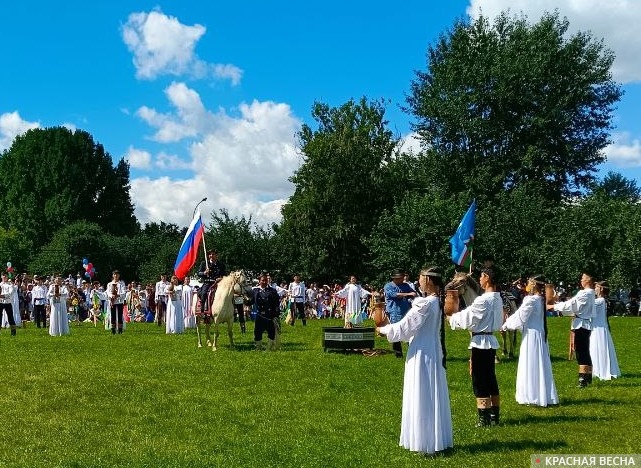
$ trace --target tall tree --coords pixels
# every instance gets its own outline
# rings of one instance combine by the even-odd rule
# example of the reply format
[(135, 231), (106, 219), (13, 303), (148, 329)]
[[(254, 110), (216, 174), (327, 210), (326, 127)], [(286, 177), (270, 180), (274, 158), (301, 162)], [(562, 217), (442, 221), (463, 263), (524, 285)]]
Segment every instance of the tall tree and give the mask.
[(242, 216), (238, 218), (232, 218), (226, 209), (221, 209), (217, 212), (212, 212), (212, 221), (205, 235), (208, 249), (216, 249), (219, 257), (224, 264), (227, 270), (238, 269), (247, 269), (257, 272), (261, 270), (273, 270), (277, 268), (272, 258), (271, 235), (270, 231), (255, 225), (250, 217), (246, 218)]
[[(398, 142), (386, 125), (383, 102), (369, 102), (363, 97), (358, 103), (352, 100), (335, 109), (319, 102), (313, 106), (312, 115), (317, 123), (317, 130), (305, 124), (299, 134), (303, 163), (291, 179), (296, 186), (295, 192), (283, 209), (283, 221), (276, 234), (281, 263), (307, 277), (311, 275), (327, 279), (344, 277), (350, 274), (362, 275), (370, 252), (363, 241), (374, 225), (377, 213), (393, 204), (395, 187), (386, 175), (386, 167), (392, 161)], [(403, 182), (396, 181), (400, 188)]]
[(602, 42), (583, 32), (568, 36), (569, 22), (556, 14), (544, 14), (538, 23), (530, 25), (525, 17), (515, 18), (503, 13), (492, 24), (483, 16), (470, 23), (458, 22), (429, 49), (427, 55), (427, 71), (418, 71), (407, 100), (407, 110), (416, 118), (415, 129), (430, 151), (431, 173), (446, 192), (467, 192), (480, 199), (492, 199), (503, 190), (509, 190), (525, 181), (536, 182), (546, 199), (558, 201), (579, 191), (592, 181), (597, 165), (604, 160), (602, 150), (608, 143), (613, 108), (623, 92), (612, 79), (610, 70), (614, 57)]
[(609, 171), (602, 180), (594, 184), (593, 188), (593, 192), (602, 194), (616, 199), (629, 201), (635, 203), (641, 199), (641, 189), (637, 184), (635, 180), (629, 179), (617, 172)]
[(132, 235), (140, 228), (133, 214), (133, 207), (129, 193), (129, 166), (123, 159), (114, 168), (111, 156), (86, 132), (79, 130), (74, 131), (61, 127), (44, 129), (33, 129), (16, 138), (10, 148), (0, 156), (0, 211), (5, 214), (0, 222), (6, 228), (15, 228), (24, 237), (30, 239), (34, 247), (38, 248), (48, 242), (59, 228), (77, 220), (95, 223), (107, 232), (119, 235)]

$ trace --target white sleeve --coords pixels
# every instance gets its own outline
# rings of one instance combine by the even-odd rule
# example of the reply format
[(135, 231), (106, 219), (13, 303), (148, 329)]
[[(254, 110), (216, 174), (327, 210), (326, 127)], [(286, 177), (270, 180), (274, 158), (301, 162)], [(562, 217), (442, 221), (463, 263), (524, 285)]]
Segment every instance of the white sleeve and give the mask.
[(471, 305), (465, 309), (450, 316), (449, 322), (452, 330), (463, 329), (473, 330), (480, 322), (486, 309), (485, 300), (482, 294), (476, 298)]
[(430, 307), (430, 304), (438, 303), (436, 301), (422, 300), (414, 300), (411, 308), (401, 321), (391, 324), (386, 325), (380, 328), (380, 333), (387, 336), (388, 342), (409, 341), (423, 325), (430, 313), (434, 313), (434, 309), (438, 310), (438, 307)]
[(521, 306), (508, 318), (503, 326), (504, 329), (511, 330), (522, 330), (524, 325), (527, 321), (532, 313), (534, 312), (537, 302), (534, 296), (528, 296), (524, 298)]

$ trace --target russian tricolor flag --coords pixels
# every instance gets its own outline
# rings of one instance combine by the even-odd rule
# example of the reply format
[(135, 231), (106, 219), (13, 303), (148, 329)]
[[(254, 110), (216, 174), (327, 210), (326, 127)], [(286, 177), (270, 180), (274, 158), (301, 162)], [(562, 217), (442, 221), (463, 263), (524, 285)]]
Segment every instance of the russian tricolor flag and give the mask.
[(198, 255), (198, 248), (204, 234), (204, 226), (202, 222), (200, 211), (198, 211), (195, 215), (188, 229), (179, 251), (177, 259), (175, 263), (174, 270), (175, 274), (179, 279), (183, 280), (189, 271), (194, 265)]

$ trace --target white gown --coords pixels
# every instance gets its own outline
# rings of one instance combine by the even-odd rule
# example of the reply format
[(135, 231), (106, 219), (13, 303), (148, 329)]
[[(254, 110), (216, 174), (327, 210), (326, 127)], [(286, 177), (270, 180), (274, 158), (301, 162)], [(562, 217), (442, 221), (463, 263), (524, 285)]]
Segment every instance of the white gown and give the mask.
[(174, 292), (172, 294), (168, 294), (166, 313), (166, 334), (178, 334), (183, 333), (185, 328), (181, 287), (176, 287)]
[(504, 328), (511, 330), (521, 330), (522, 335), (516, 381), (516, 401), (520, 404), (536, 405), (544, 407), (551, 405), (558, 404), (558, 396), (553, 375), (548, 345), (545, 339), (543, 297), (536, 295), (529, 295), (524, 298), (522, 304), (505, 322)]
[(446, 371), (442, 364), (442, 352), (440, 336), (441, 320), (441, 311), (438, 297), (415, 298), (411, 308), (401, 321), (381, 327), (381, 332), (391, 342), (410, 341), (406, 359), (404, 378), (401, 431), (399, 445), (412, 451), (430, 454), (453, 447), (452, 421)]
[(183, 285), (182, 290), (182, 301), (184, 316), (184, 328), (196, 328), (196, 318), (192, 310), (193, 294), (193, 289), (187, 285)]
[(345, 318), (345, 323), (350, 323), (354, 325), (360, 324), (363, 320), (361, 312), (361, 303), (362, 299), (366, 298), (370, 293), (357, 284), (348, 283), (343, 289), (335, 293), (339, 298), (346, 299)]
[(52, 336), (58, 336), (70, 334), (69, 322), (67, 308), (68, 289), (64, 286), (60, 286), (60, 296), (58, 300), (54, 296), (55, 285), (50, 285), (48, 293), (50, 305), (49, 330), (49, 334)]
[(610, 380), (621, 375), (615, 349), (607, 321), (606, 314), (606, 304), (604, 298), (596, 298), (594, 306), (594, 315), (592, 321), (592, 331), (590, 337), (590, 353), (592, 361), (592, 375), (602, 380)]

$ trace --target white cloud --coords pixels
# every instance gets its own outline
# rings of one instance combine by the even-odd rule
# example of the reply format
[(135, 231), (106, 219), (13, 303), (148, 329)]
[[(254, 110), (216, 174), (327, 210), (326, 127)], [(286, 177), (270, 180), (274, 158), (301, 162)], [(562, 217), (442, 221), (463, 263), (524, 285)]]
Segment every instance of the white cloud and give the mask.
[(176, 155), (167, 154), (163, 152), (159, 153), (154, 162), (155, 166), (161, 169), (170, 170), (177, 170), (192, 169), (192, 165), (190, 161), (185, 161)]
[(9, 113), (0, 114), (0, 151), (2, 151), (9, 148), (16, 136), (20, 135), (26, 132), (27, 130), (40, 127), (39, 122), (30, 122), (22, 119), (17, 111)]
[(509, 10), (515, 14), (525, 13), (531, 22), (536, 22), (545, 11), (553, 12), (557, 8), (561, 16), (567, 17), (570, 23), (570, 34), (579, 31), (591, 31), (597, 39), (603, 38), (607, 47), (613, 50), (616, 56), (613, 68), (613, 75), (616, 80), (624, 83), (641, 81), (641, 62), (638, 58), (638, 52), (641, 48), (641, 37), (638, 33), (638, 26), (641, 22), (641, 3), (637, 0), (512, 0), (471, 0), (466, 13), (473, 17), (477, 17), (480, 11), (484, 16), (492, 18), (498, 15), (502, 10)]
[(641, 167), (641, 141), (638, 139), (631, 139), (629, 133), (618, 133), (613, 135), (613, 143), (609, 145), (604, 149), (608, 162), (616, 166), (623, 167)]
[(197, 78), (204, 78), (210, 76), (223, 79), (229, 79), (234, 86), (240, 83), (242, 69), (230, 64), (210, 64), (200, 59), (195, 52), (196, 44), (206, 32), (206, 28), (199, 24), (191, 26), (182, 24), (176, 17), (165, 15), (159, 10), (154, 10), (148, 13), (144, 12), (131, 13), (122, 29), (122, 37), (129, 50), (134, 54), (133, 61), (136, 71), (136, 77), (140, 79), (153, 79), (161, 75), (187, 75)]
[(127, 160), (132, 168), (141, 169), (150, 169), (151, 165), (151, 154), (147, 151), (141, 150), (130, 146), (125, 154), (124, 159)]
[(404, 153), (411, 153), (417, 155), (422, 152), (421, 143), (418, 133), (412, 132), (402, 137), (402, 143), (401, 141), (400, 151)]
[(213, 67), (213, 72), (216, 77), (223, 79), (229, 79), (234, 87), (239, 84), (242, 76), (242, 70), (234, 65), (230, 64), (215, 64)]
[(156, 141), (165, 143), (178, 141), (184, 138), (193, 137), (206, 132), (211, 126), (216, 117), (215, 115), (206, 110), (197, 92), (189, 88), (183, 83), (174, 82), (164, 90), (170, 103), (176, 111), (162, 114), (144, 105), (136, 111), (136, 115), (157, 131), (151, 138)]
[(193, 170), (195, 175), (189, 179), (179, 180), (166, 177), (155, 179), (145, 177), (131, 179), (131, 193), (136, 209), (136, 215), (142, 223), (164, 221), (184, 226), (188, 225), (192, 215), (193, 206), (205, 196), (208, 200), (201, 209), (206, 223), (210, 222), (209, 214), (224, 207), (233, 217), (244, 216), (264, 226), (281, 220), (280, 208), (293, 192), (294, 186), (287, 180), (299, 166), (300, 161), (295, 144), (295, 135), (302, 123), (292, 113), (289, 105), (270, 102), (243, 103), (238, 107), (238, 116), (231, 116), (222, 110), (215, 114), (204, 108), (197, 93), (183, 85), (173, 85), (172, 90), (165, 93), (176, 109), (173, 113), (165, 114), (161, 117), (156, 113), (145, 121), (167, 135), (170, 122), (175, 128), (182, 127), (182, 133), (196, 136), (189, 149), (190, 160), (186, 161), (177, 156), (160, 153), (152, 164), (158, 167)]

